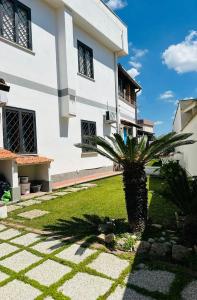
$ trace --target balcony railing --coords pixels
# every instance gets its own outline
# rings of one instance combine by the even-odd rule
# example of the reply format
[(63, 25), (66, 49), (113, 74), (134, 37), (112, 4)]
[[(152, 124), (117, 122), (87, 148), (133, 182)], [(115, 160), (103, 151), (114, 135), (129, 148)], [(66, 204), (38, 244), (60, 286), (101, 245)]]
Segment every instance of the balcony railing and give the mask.
[(131, 95), (126, 92), (126, 90), (122, 91), (119, 91), (119, 97), (126, 101), (135, 106), (136, 105), (136, 101), (133, 99)]

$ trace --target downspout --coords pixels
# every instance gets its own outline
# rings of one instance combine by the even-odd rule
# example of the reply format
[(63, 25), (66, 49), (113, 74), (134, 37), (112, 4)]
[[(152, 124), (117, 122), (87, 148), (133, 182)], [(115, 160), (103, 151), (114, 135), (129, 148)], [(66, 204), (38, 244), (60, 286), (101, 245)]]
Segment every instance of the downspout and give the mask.
[(118, 68), (117, 59), (118, 55), (117, 57), (117, 52), (115, 52), (114, 55), (114, 62), (115, 78), (115, 92), (116, 108), (116, 125), (117, 133), (120, 133), (120, 119), (119, 104), (119, 100), (118, 83)]

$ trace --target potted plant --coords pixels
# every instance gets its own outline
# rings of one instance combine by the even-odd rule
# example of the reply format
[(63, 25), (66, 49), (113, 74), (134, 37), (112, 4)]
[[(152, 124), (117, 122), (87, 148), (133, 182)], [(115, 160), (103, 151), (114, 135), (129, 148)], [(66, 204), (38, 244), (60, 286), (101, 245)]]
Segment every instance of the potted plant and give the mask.
[(5, 191), (1, 199), (2, 203), (1, 205), (0, 203), (0, 219), (4, 219), (7, 218), (7, 205), (10, 201), (11, 199), (11, 192), (9, 191)]

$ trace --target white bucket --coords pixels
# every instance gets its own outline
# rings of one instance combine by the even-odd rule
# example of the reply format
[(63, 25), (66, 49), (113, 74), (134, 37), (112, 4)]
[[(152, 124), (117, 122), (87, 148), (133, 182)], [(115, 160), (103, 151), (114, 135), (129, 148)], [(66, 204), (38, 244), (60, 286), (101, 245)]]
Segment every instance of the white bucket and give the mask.
[(6, 219), (8, 216), (7, 206), (5, 205), (6, 206), (1, 206), (0, 209), (0, 219)]

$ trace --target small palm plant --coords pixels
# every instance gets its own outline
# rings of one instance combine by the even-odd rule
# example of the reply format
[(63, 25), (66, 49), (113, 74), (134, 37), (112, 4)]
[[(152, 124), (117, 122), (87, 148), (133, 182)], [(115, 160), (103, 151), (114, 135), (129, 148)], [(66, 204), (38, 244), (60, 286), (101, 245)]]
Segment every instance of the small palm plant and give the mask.
[(154, 158), (159, 158), (163, 152), (172, 147), (177, 148), (175, 147), (194, 143), (194, 141), (187, 139), (193, 134), (177, 134), (173, 132), (159, 138), (150, 144), (147, 142), (147, 138), (144, 137), (138, 142), (137, 138), (128, 136), (126, 144), (120, 134), (114, 134), (113, 136), (109, 136), (105, 138), (101, 137), (87, 137), (88, 143), (86, 144), (76, 144), (76, 147), (91, 151), (96, 152), (103, 156), (120, 165), (123, 167), (123, 180), (127, 213), (128, 217), (128, 221), (132, 232), (140, 232), (144, 230), (147, 220), (148, 202), (147, 179), (145, 171), (145, 165)]

